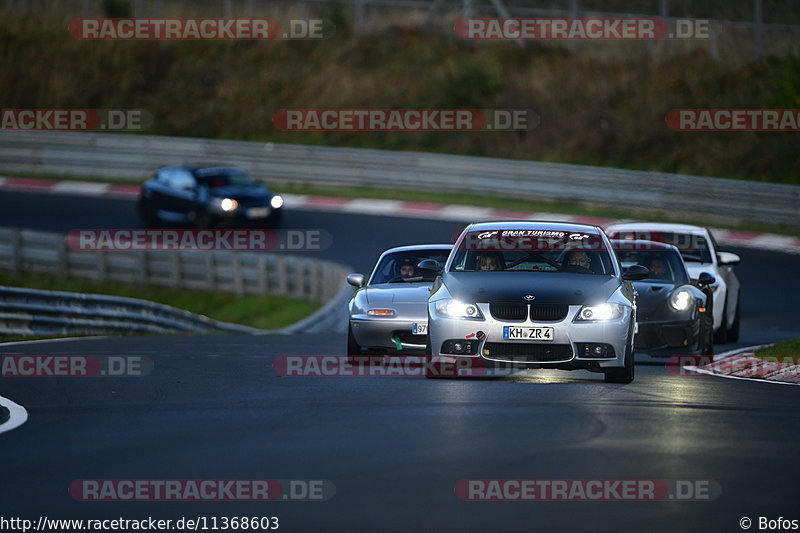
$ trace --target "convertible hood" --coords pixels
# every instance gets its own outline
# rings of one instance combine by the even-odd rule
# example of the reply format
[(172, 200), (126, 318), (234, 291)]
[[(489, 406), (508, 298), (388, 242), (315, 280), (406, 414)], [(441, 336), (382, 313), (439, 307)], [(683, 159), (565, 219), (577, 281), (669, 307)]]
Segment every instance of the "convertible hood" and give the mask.
[(556, 303), (572, 305), (592, 304), (606, 301), (621, 284), (617, 278), (601, 275), (523, 272), (460, 272), (447, 274), (443, 281), (452, 296), (461, 301), (472, 303), (503, 302), (514, 302), (525, 303), (524, 296), (534, 295), (533, 303)]
[(431, 283), (394, 283), (390, 284), (381, 284), (367, 287), (366, 294), (367, 301), (371, 306), (376, 305), (388, 305), (394, 303), (425, 303), (429, 299)]

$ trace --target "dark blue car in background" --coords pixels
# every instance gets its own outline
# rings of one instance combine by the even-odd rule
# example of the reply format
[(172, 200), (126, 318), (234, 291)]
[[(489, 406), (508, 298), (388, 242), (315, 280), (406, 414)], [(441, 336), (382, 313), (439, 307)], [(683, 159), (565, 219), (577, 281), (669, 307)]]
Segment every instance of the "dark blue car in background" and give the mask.
[(147, 228), (156, 228), (164, 224), (202, 228), (211, 228), (221, 226), (237, 226), (276, 225), (281, 217), (284, 200), (280, 195), (274, 193), (240, 169), (229, 167), (210, 167), (166, 166), (156, 170), (154, 176), (142, 185), (138, 205), (139, 215)]

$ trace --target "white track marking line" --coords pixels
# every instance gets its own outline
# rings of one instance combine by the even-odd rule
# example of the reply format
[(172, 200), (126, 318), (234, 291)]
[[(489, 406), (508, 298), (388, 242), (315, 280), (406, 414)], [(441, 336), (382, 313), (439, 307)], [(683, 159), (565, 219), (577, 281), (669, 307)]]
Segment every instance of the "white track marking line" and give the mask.
[(0, 405), (9, 410), (9, 419), (4, 423), (0, 425), (0, 433), (8, 432), (20, 426), (26, 422), (28, 418), (28, 414), (25, 408), (6, 398), (0, 396)]
[(100, 335), (98, 336), (63, 337), (59, 337), (46, 339), (39, 339), (23, 341), (4, 342), (0, 341), (0, 350), (7, 346), (34, 344), (54, 342), (61, 342), (94, 339), (110, 338), (109, 337)]
[(87, 195), (96, 195), (98, 196), (106, 194), (110, 188), (110, 184), (104, 183), (73, 181), (61, 181), (50, 188), (50, 192), (55, 193), (65, 193)]
[(393, 214), (399, 210), (404, 202), (398, 200), (376, 199), (354, 199), (343, 206), (342, 211), (349, 212), (372, 214), (381, 215), (381, 214), (388, 215)]

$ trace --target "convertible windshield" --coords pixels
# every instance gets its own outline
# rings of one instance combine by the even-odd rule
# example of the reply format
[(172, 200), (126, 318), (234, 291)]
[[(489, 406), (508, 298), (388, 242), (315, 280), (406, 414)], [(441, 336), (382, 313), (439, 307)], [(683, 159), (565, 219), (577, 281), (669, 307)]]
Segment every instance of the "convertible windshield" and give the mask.
[(417, 250), (386, 254), (379, 263), (369, 283), (371, 285), (392, 283), (433, 282), (436, 273), (430, 271), (422, 271), (417, 268), (418, 263), (425, 259), (433, 259), (443, 266), (450, 252), (450, 248)]
[(195, 172), (198, 182), (203, 185), (213, 188), (229, 186), (247, 186), (255, 183), (251, 177), (242, 171), (235, 169), (201, 169)]
[(688, 283), (688, 277), (682, 259), (678, 253), (670, 250), (620, 250), (615, 248), (615, 251), (624, 269), (637, 264), (642, 265), (650, 270), (650, 277), (642, 281), (684, 283)]
[(613, 262), (601, 237), (594, 233), (535, 230), (496, 230), (498, 231), (468, 232), (460, 243), (449, 271), (528, 271), (610, 275), (614, 274)]
[(626, 240), (636, 239), (659, 242), (673, 245), (678, 249), (685, 260), (694, 262), (711, 263), (712, 261), (709, 243), (705, 237), (688, 233), (681, 233), (657, 231), (639, 230), (625, 230), (623, 231), (614, 231), (611, 236), (615, 239)]

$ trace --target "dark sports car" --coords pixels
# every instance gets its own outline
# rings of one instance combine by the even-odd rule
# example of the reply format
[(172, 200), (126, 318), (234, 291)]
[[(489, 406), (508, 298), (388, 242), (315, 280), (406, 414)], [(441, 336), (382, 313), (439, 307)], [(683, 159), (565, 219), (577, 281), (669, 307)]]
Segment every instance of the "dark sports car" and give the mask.
[(648, 278), (633, 283), (637, 293), (637, 333), (635, 339), (635, 352), (655, 356), (664, 356), (690, 354), (712, 355), (713, 351), (713, 299), (709, 297), (710, 291), (709, 286), (715, 282), (714, 277), (708, 274), (701, 274), (695, 285), (691, 280), (680, 252), (675, 246), (643, 240), (612, 240), (612, 246), (623, 268), (639, 265), (645, 266), (651, 272)]
[(138, 205), (139, 215), (147, 228), (157, 228), (163, 223), (205, 228), (227, 225), (256, 225), (265, 223), (276, 224), (280, 218), (284, 201), (281, 196), (274, 193), (239, 169), (227, 167), (199, 167), (167, 166), (158, 169), (152, 178), (145, 182), (141, 189)]

